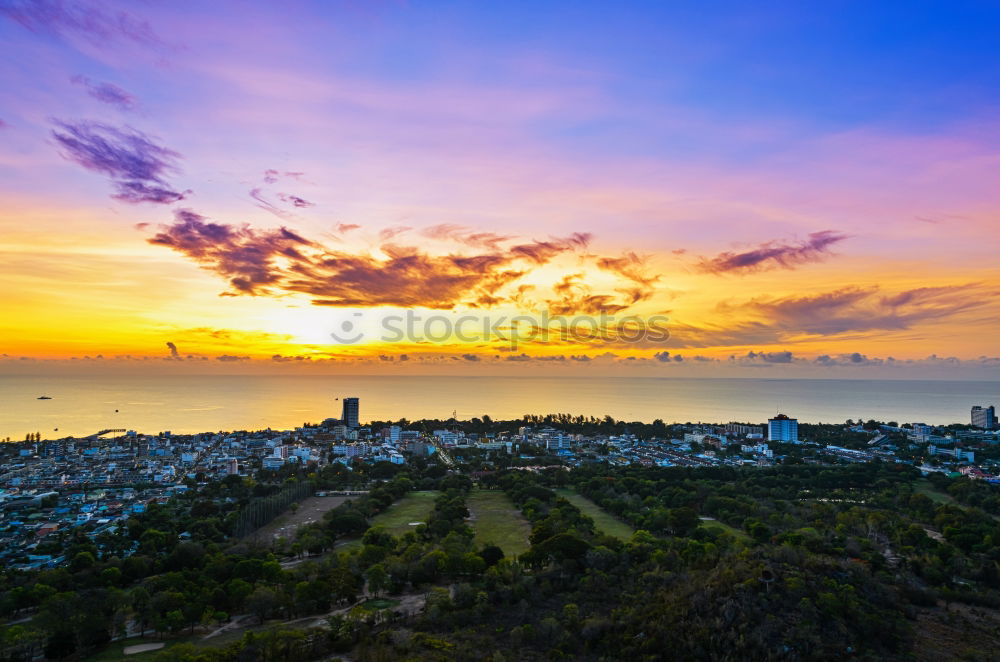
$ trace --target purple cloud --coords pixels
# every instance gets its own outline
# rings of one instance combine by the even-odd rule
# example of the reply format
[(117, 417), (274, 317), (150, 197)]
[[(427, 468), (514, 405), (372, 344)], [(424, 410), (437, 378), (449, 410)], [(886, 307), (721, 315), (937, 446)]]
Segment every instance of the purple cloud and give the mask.
[(809, 234), (807, 240), (799, 243), (780, 243), (773, 241), (762, 243), (755, 249), (741, 253), (723, 252), (713, 258), (702, 258), (698, 268), (703, 272), (719, 274), (734, 272), (739, 273), (748, 273), (779, 268), (792, 269), (799, 265), (822, 261), (829, 253), (829, 247), (847, 238), (844, 234), (828, 230)]
[(379, 232), (379, 238), (383, 241), (388, 241), (403, 233), (409, 232), (412, 228), (408, 226), (396, 226), (392, 227), (386, 228)]
[(100, 7), (99, 3), (68, 0), (5, 0), (0, 6), (0, 13), (32, 32), (58, 35), (65, 37), (77, 35), (98, 46), (105, 47), (120, 40), (128, 41), (145, 46), (164, 50), (165, 44), (156, 34), (149, 23), (123, 11), (107, 11)]
[(0, 13), (25, 28), (33, 32), (58, 35), (63, 37), (80, 36), (96, 46), (105, 47), (117, 41), (130, 41), (136, 44), (163, 50), (166, 46), (146, 20), (142, 20), (124, 11), (104, 11), (97, 2), (82, 2), (70, 0), (5, 0), (0, 6)]
[(118, 192), (112, 197), (125, 202), (134, 203), (149, 202), (163, 204), (170, 204), (184, 199), (188, 191), (182, 193), (160, 186), (153, 186), (137, 181), (116, 182)]
[(545, 241), (535, 241), (531, 243), (514, 246), (510, 249), (511, 253), (527, 259), (538, 264), (544, 264), (557, 255), (574, 249), (586, 249), (592, 237), (591, 233), (576, 232), (565, 238), (558, 238)]
[(214, 270), (230, 279), (230, 283), (236, 292), (255, 295), (282, 278), (272, 262), (279, 257), (303, 260), (297, 248), (310, 243), (285, 228), (261, 232), (254, 231), (245, 226), (240, 227), (205, 222), (203, 217), (187, 210), (176, 211), (176, 223), (148, 241), (153, 244), (168, 246), (201, 262), (211, 264)]
[(296, 180), (300, 182), (305, 182), (304, 177), (305, 173), (300, 171), (285, 171), (283, 172), (276, 169), (266, 169), (263, 174), (263, 181), (267, 184), (272, 184), (276, 183), (283, 178), (288, 178)]
[[(884, 359), (876, 358), (871, 358), (855, 351), (854, 353), (842, 354), (835, 356), (825, 355), (821, 355), (814, 359), (814, 363), (827, 367), (846, 366), (866, 366), (881, 365), (885, 363)], [(889, 362), (893, 361), (890, 356)]]
[(569, 315), (581, 313), (594, 314), (602, 313), (613, 314), (628, 308), (630, 304), (618, 301), (614, 296), (607, 294), (593, 294), (588, 286), (582, 282), (583, 274), (576, 273), (567, 275), (552, 287), (557, 298), (547, 300), (546, 304), (551, 312), (557, 315)]
[(510, 241), (513, 237), (490, 232), (480, 232), (471, 230), (463, 226), (454, 224), (439, 224), (425, 229), (420, 233), (424, 236), (433, 239), (454, 241), (469, 246), (494, 250), (498, 250), (501, 243)]
[[(447, 310), (459, 304), (486, 306), (496, 304), (496, 291), (524, 275), (525, 271), (513, 267), (535, 262), (537, 257), (524, 257), (531, 252), (528, 244), (503, 252), (474, 255), (452, 255), (436, 256), (388, 245), (380, 246), (386, 258), (338, 251), (300, 236), (286, 228), (259, 230), (243, 225), (212, 223), (193, 211), (179, 210), (173, 224), (164, 227), (149, 243), (166, 246), (189, 257), (229, 280), (231, 288), (229, 294), (276, 295), (299, 293), (311, 296), (315, 305), (340, 306), (365, 305), (418, 305)], [(544, 242), (544, 252), (551, 251), (551, 245), (561, 246), (561, 252), (569, 252), (577, 245), (572, 237)]]
[(744, 356), (730, 356), (730, 362), (745, 366), (757, 367), (762, 366), (768, 366), (776, 364), (790, 364), (795, 362), (796, 360), (792, 352), (788, 351), (766, 352), (760, 352), (750, 351)]
[(122, 88), (111, 83), (101, 82), (96, 84), (86, 77), (81, 75), (71, 77), (71, 82), (83, 86), (87, 91), (88, 95), (101, 102), (118, 108), (124, 111), (134, 110), (137, 102), (134, 96)]
[(667, 363), (672, 362), (679, 363), (684, 361), (683, 356), (678, 354), (671, 355), (669, 351), (663, 351), (661, 352), (656, 352), (653, 356), (656, 360), (663, 363)]
[(142, 133), (130, 128), (120, 129), (97, 122), (84, 121), (76, 123), (55, 121), (60, 130), (53, 130), (52, 135), (63, 149), (63, 156), (91, 171), (101, 173), (110, 177), (118, 191), (112, 198), (131, 203), (149, 202), (168, 204), (184, 199), (186, 193), (173, 190), (164, 179), (166, 174), (176, 170), (175, 163), (180, 154), (158, 145)]
[(878, 288), (848, 287), (816, 295), (796, 296), (773, 299), (756, 299), (740, 306), (723, 306), (719, 309), (754, 314), (768, 321), (769, 326), (791, 333), (808, 333), (826, 335), (855, 331), (908, 329), (919, 323), (952, 317), (960, 313), (986, 307), (996, 300), (999, 293), (974, 284), (965, 285), (917, 288), (889, 296), (880, 296)]
[(297, 208), (305, 208), (314, 206), (316, 204), (294, 195), (282, 193), (278, 193), (278, 198), (283, 201)]
[(264, 195), (261, 188), (256, 187), (249, 190), (249, 196), (259, 203), (256, 206), (275, 215), (276, 216), (285, 220), (291, 220), (294, 215), (280, 208), (268, 200)]
[[(249, 195), (258, 202), (257, 206), (285, 220), (290, 220), (296, 217), (294, 214), (280, 207), (269, 200), (264, 194), (260, 187), (255, 187), (250, 190)], [(306, 208), (314, 206), (314, 204), (298, 196), (282, 193), (278, 193), (277, 196), (281, 201), (296, 208)]]

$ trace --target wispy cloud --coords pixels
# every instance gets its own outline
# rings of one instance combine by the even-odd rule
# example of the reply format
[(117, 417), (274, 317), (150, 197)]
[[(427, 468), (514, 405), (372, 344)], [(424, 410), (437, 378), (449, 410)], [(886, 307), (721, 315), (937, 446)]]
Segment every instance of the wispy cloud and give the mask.
[[(263, 187), (257, 186), (250, 189), (249, 194), (256, 202), (257, 206), (285, 220), (290, 220), (296, 217), (295, 214), (273, 202), (264, 191)], [(274, 169), (266, 169), (263, 174), (263, 180), (266, 185), (272, 185), (284, 179), (293, 179), (300, 182), (304, 182), (304, 173), (293, 171), (281, 171)], [(316, 204), (300, 196), (283, 192), (272, 193), (281, 203), (292, 209), (303, 209), (315, 206)]]
[(298, 196), (284, 193), (278, 193), (277, 195), (279, 199), (286, 203), (290, 204), (294, 207), (299, 208), (306, 208), (314, 206), (316, 204)]
[(176, 161), (181, 157), (178, 153), (157, 144), (143, 133), (131, 128), (118, 128), (98, 122), (84, 121), (74, 123), (55, 120), (57, 128), (51, 133), (62, 149), (63, 156), (91, 171), (109, 176), (117, 189), (113, 198), (130, 203), (150, 202), (168, 204), (184, 199), (186, 193), (174, 190), (166, 181), (166, 175), (176, 170)]
[(758, 298), (739, 305), (722, 305), (720, 309), (740, 313), (751, 313), (775, 328), (788, 332), (830, 335), (851, 331), (894, 330), (908, 329), (919, 323), (949, 318), (963, 312), (987, 307), (997, 298), (997, 292), (976, 284), (918, 288), (883, 296), (878, 288), (848, 287), (816, 295), (793, 296), (776, 298)]
[(412, 228), (408, 226), (395, 226), (383, 229), (379, 233), (379, 239), (382, 241), (389, 241), (400, 235), (412, 230)]
[(291, 179), (305, 183), (305, 173), (300, 171), (282, 171), (277, 169), (269, 168), (264, 171), (263, 176), (263, 181), (267, 184), (273, 184), (283, 179)]
[(783, 243), (776, 241), (771, 241), (760, 244), (755, 249), (743, 252), (723, 252), (712, 258), (702, 258), (698, 268), (704, 272), (717, 274), (732, 273), (749, 273), (777, 268), (792, 269), (799, 265), (821, 261), (827, 257), (831, 246), (847, 238), (844, 234), (829, 230), (809, 234), (807, 240), (794, 243)]
[(469, 246), (497, 250), (500, 244), (511, 240), (515, 237), (491, 232), (475, 231), (463, 226), (455, 224), (439, 224), (424, 229), (420, 233), (425, 237), (440, 240), (451, 240)]
[(589, 314), (597, 314), (601, 313), (614, 314), (627, 308), (633, 301), (619, 302), (615, 296), (606, 294), (594, 294), (589, 286), (584, 283), (582, 273), (568, 274), (552, 287), (557, 298), (547, 300), (549, 310), (555, 315), (569, 315), (582, 313)]
[(631, 303), (636, 303), (649, 299), (655, 292), (654, 286), (660, 279), (659, 275), (651, 273), (648, 263), (649, 257), (639, 255), (634, 252), (629, 251), (618, 257), (607, 257), (599, 258), (597, 263), (600, 268), (613, 273), (629, 281), (631, 285), (620, 291), (627, 296)]
[(846, 339), (884, 336), (886, 332), (908, 332), (936, 323), (967, 325), (992, 325), (1000, 321), (1000, 315), (994, 311), (1000, 290), (985, 284), (969, 284), (918, 288), (887, 294), (881, 288), (850, 286), (816, 294), (756, 298), (740, 302), (728, 301), (718, 304), (709, 321), (672, 320), (670, 324), (671, 344), (677, 347), (733, 347), (798, 342), (811, 338)]
[(295, 216), (290, 212), (277, 206), (266, 197), (260, 187), (255, 187), (249, 190), (249, 196), (256, 201), (256, 206), (284, 220), (291, 220)]
[(137, 104), (136, 98), (124, 89), (114, 84), (106, 82), (93, 82), (87, 76), (77, 75), (71, 78), (71, 82), (84, 87), (88, 95), (101, 102), (124, 111), (133, 111)]
[(167, 47), (149, 23), (128, 12), (120, 10), (114, 11), (102, 7), (100, 3), (76, 0), (5, 0), (0, 5), (0, 13), (32, 32), (81, 37), (93, 45), (103, 47), (118, 41), (127, 41), (144, 46), (162, 49)]

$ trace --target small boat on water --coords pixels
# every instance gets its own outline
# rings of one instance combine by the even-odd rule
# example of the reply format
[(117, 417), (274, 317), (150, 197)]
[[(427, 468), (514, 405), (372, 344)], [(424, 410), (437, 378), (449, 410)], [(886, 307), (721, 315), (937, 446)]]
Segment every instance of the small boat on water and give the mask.
[(39, 400), (48, 400), (53, 399), (49, 396), (42, 395), (37, 398)]

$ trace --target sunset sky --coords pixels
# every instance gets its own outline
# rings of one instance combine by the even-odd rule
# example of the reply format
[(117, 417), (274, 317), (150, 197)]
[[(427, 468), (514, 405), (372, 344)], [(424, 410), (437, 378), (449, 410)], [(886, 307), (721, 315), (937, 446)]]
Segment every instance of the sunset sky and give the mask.
[[(660, 375), (792, 374), (816, 376), (907, 375), (995, 378), (1000, 372), (998, 293), (1000, 289), (1000, 6), (989, 2), (681, 3), (499, 2), (105, 2), (0, 0), (0, 372), (115, 371), (576, 372), (598, 369)], [(606, 320), (668, 318), (669, 338), (631, 342), (614, 337), (529, 339), (515, 347), (498, 337), (382, 340), (382, 320), (409, 310), (420, 316), (541, 319), (542, 313)], [(338, 343), (330, 333), (359, 336), (357, 343)]]

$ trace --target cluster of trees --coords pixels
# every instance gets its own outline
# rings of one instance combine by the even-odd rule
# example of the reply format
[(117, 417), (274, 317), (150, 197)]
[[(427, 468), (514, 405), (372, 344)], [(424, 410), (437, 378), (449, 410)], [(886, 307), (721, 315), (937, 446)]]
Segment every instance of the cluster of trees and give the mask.
[[(300, 629), (278, 626), (216, 649), (177, 644), (158, 659), (197, 662), (311, 660), (345, 652), (360, 662), (391, 659), (446, 660), (656, 659), (667, 652), (680, 659), (909, 659), (916, 641), (915, 617), (940, 601), (961, 601), (981, 609), (1000, 608), (1000, 501), (996, 487), (965, 479), (923, 478), (911, 466), (875, 463), (840, 466), (786, 465), (769, 468), (706, 467), (676, 468), (588, 466), (539, 472), (501, 470), (482, 476), (481, 488), (504, 490), (531, 526), (528, 552), (509, 559), (498, 546), (477, 544), (469, 520), (470, 477), (435, 465), (392, 471), (392, 476), (266, 550), (231, 535), (244, 504), (279, 493), (294, 480), (335, 483), (348, 479), (335, 467), (261, 482), (229, 478), (149, 509), (115, 533), (92, 539), (79, 530), (59, 543), (70, 563), (56, 569), (0, 575), (0, 616), (26, 623), (0, 628), (0, 660), (69, 659), (105, 647), (111, 639), (147, 631), (169, 636), (226, 622), (233, 614), (250, 615), (257, 623), (329, 614), (325, 628)], [(426, 521), (399, 537), (371, 525), (374, 518), (417, 487), (440, 492)], [(639, 530), (627, 542), (604, 534), (591, 518), (556, 490), (568, 486)], [(423, 608), (373, 609), (358, 600), (395, 596), (409, 606), (425, 597)]]
[[(569, 473), (571, 484), (607, 509), (642, 528), (626, 543), (599, 533), (592, 520), (552, 489), (565, 482), (566, 472), (501, 472), (483, 480), (506, 491), (532, 525), (530, 550), (516, 559), (503, 559), (483, 573), (432, 597), (425, 615), (408, 624), (406, 635), (377, 634), (354, 651), (358, 660), (398, 659), (656, 659), (668, 651), (679, 659), (909, 659), (916, 639), (915, 616), (940, 601), (963, 601), (981, 608), (994, 606), (999, 587), (993, 574), (1000, 557), (991, 541), (1000, 539), (996, 520), (972, 504), (992, 503), (996, 488), (941, 477), (935, 486), (907, 466), (874, 464), (837, 467), (798, 465), (770, 469), (589, 467)], [(733, 535), (701, 519), (713, 517), (737, 528)]]
[[(327, 512), (321, 520), (301, 527), (292, 541), (281, 540), (269, 549), (233, 537), (242, 506), (313, 488), (312, 476), (286, 477), (284, 484), (265, 484), (232, 476), (161, 504), (154, 503), (115, 532), (90, 538), (82, 528), (52, 544), (71, 559), (64, 567), (33, 572), (7, 571), (0, 578), (0, 616), (29, 623), (0, 628), (0, 660), (31, 660), (39, 651), (50, 659), (71, 659), (102, 648), (115, 639), (142, 634), (173, 635), (222, 624), (237, 614), (249, 615), (262, 624), (271, 619), (289, 619), (351, 607), (361, 597), (428, 587), (449, 581), (479, 577), (504, 555), (496, 548), (477, 549), (467, 523), (466, 496), (473, 483), (463, 475), (445, 475), (431, 466), (426, 473), (407, 472), (385, 482), (371, 484), (369, 491)], [(164, 659), (245, 660), (313, 659), (302, 651), (346, 650), (357, 644), (380, 621), (367, 609), (346, 617), (333, 618), (321, 634), (283, 629), (273, 645), (251, 637), (221, 650), (171, 648)], [(371, 526), (371, 520), (419, 484), (442, 491), (427, 521), (400, 539)], [(325, 556), (283, 567), (280, 560), (326, 552)], [(336, 542), (357, 538), (358, 543), (334, 552)]]
[(326, 629), (312, 628), (304, 630), (278, 627), (258, 632), (248, 632), (238, 641), (218, 649), (207, 649), (188, 644), (180, 644), (154, 655), (153, 660), (159, 662), (294, 662), (319, 659), (336, 650), (336, 641)]
[[(7, 570), (0, 577), (0, 616), (13, 620), (29, 619), (29, 624), (0, 628), (0, 660), (29, 660), (39, 651), (50, 659), (65, 659), (105, 647), (112, 639), (149, 632), (164, 635), (227, 621), (233, 613), (250, 613), (262, 621), (273, 616), (289, 617), (327, 611), (333, 603), (352, 603), (364, 588), (363, 569), (354, 562), (339, 563), (312, 575), (306, 569), (282, 569), (278, 557), (269, 550), (242, 542), (233, 536), (245, 505), (277, 499), (289, 502), (311, 492), (314, 484), (292, 478), (287, 484), (264, 484), (234, 475), (174, 498), (167, 504), (149, 503), (146, 512), (130, 517), (125, 526), (92, 537), (81, 527), (51, 538), (47, 552), (64, 554), (70, 562), (60, 568), (26, 572)], [(321, 552), (332, 547), (336, 540), (363, 534), (374, 516), (408, 491), (413, 481), (402, 477), (381, 485), (331, 511), (317, 527), (321, 532), (318, 545), (308, 535), (303, 540), (309, 551)]]

